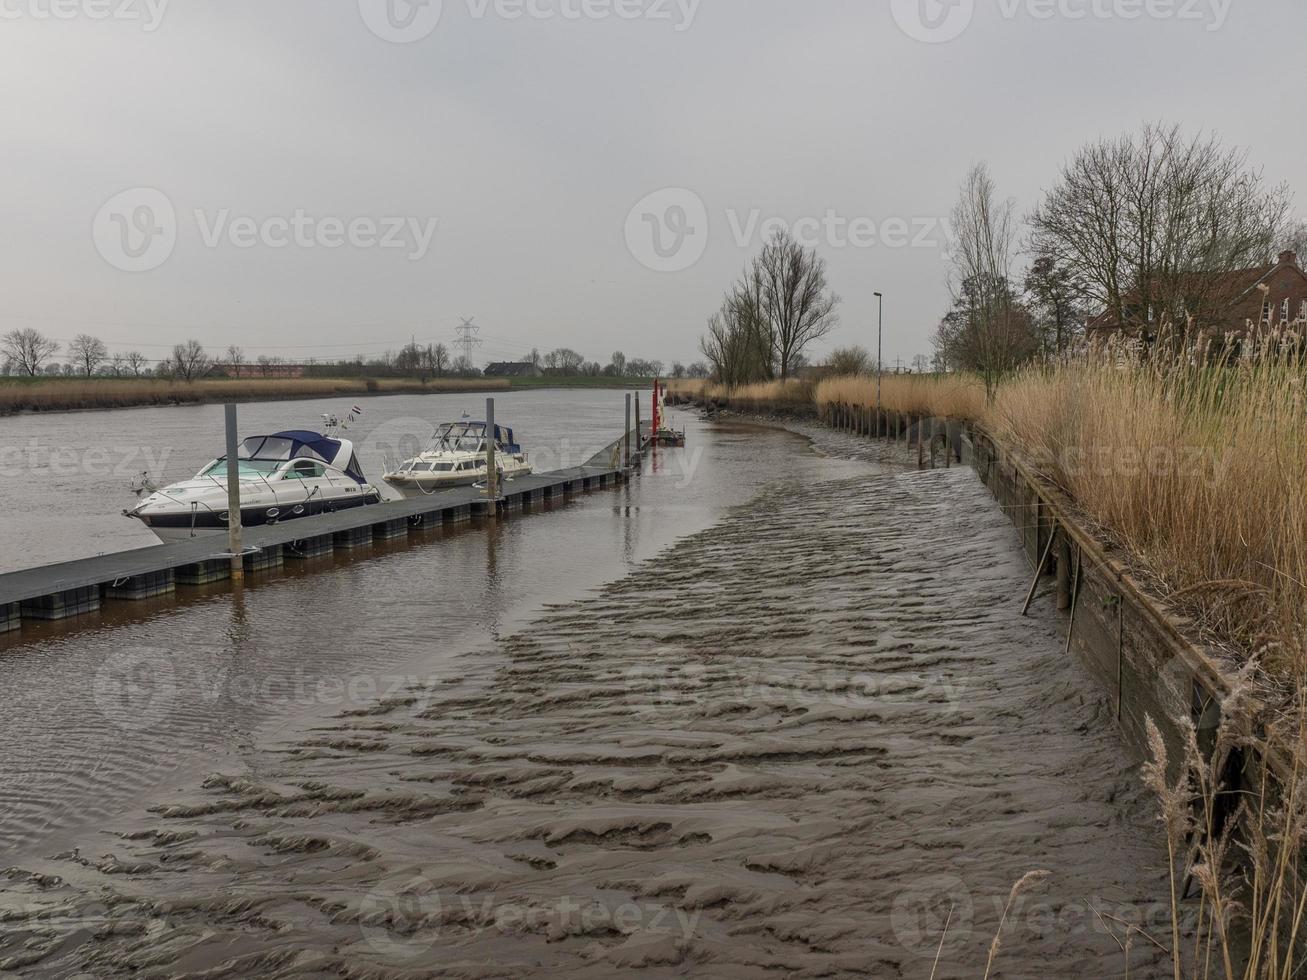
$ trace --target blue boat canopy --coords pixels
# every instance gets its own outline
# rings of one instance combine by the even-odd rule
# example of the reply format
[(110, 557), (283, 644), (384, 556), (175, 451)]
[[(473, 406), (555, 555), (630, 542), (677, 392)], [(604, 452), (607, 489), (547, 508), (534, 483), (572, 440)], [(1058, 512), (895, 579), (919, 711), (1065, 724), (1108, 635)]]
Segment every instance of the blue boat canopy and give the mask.
[[(450, 450), (477, 451), (478, 443), (484, 440), (488, 423), (482, 421), (464, 420), (457, 423), (448, 423), (441, 426), (434, 437), (434, 444), (441, 448)], [(511, 453), (521, 453), (521, 447), (516, 443), (512, 428), (495, 425), (495, 442), (505, 451)]]
[(329, 438), (321, 434), (303, 430), (290, 430), (267, 436), (256, 436), (245, 439), (238, 450), (238, 459), (280, 462), (295, 459), (315, 459), (340, 469), (361, 485), (366, 483), (352, 445), (349, 441)]

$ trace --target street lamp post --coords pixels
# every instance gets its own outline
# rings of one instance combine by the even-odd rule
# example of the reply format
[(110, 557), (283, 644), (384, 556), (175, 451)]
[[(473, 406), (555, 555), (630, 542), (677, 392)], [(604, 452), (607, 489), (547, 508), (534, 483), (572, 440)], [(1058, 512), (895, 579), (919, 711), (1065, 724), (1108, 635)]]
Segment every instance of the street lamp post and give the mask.
[(881, 426), (882, 410), (883, 348), (883, 294), (875, 291), (874, 295), (878, 300), (878, 340), (877, 363), (877, 428)]

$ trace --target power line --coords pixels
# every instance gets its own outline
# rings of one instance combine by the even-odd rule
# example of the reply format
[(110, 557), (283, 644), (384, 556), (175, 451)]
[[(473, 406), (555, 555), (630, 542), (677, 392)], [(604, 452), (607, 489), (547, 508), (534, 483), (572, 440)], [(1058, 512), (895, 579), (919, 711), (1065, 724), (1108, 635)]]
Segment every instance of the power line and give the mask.
[(464, 352), (463, 356), (466, 363), (471, 363), (473, 350), (484, 343), (477, 336), (481, 329), (473, 322), (475, 318), (461, 318), (462, 324), (454, 330), (460, 339), (455, 342), (455, 346), (461, 346)]

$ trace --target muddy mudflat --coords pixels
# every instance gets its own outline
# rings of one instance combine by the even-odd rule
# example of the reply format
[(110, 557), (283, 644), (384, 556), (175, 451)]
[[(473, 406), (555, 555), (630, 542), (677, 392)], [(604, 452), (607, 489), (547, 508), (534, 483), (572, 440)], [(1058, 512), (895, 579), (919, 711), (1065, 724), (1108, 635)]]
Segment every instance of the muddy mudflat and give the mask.
[(302, 730), (184, 788), (142, 803), (136, 817), (86, 833), (78, 847), (25, 859), (0, 879), (0, 975), (194, 977), (710, 977), (981, 977), (1014, 882), (1039, 871), (1010, 906), (991, 977), (1119, 977), (1166, 976), (1163, 956), (1138, 935), (1124, 949), (1107, 924), (1128, 921), (1165, 932), (1166, 850), (1134, 768), (1124, 756), (1105, 700), (1065, 651), (1054, 616), (1017, 616), (1031, 572), (1007, 520), (968, 468), (780, 484), (586, 598), (552, 607), (496, 644), (467, 644), (442, 675)]

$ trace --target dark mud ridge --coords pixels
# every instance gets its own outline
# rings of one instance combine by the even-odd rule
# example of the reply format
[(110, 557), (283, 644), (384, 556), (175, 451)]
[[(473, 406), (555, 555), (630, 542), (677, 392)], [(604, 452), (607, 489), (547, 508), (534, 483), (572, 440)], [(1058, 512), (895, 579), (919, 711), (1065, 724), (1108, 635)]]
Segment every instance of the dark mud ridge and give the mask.
[(132, 825), (106, 828), (75, 850), (6, 871), (0, 879), (0, 972), (57, 976), (492, 977), (549, 976), (928, 977), (942, 941), (937, 977), (980, 977), (1014, 881), (1044, 871), (1010, 907), (993, 977), (1124, 976), (1165, 976), (1168, 967), (1147, 942), (1123, 948), (1105, 923), (1125, 920), (1160, 930), (1168, 920), (1165, 845), (1111, 723), (1114, 707), (1065, 653), (1062, 636), (1048, 620), (1017, 615), (1031, 573), (1005, 516), (970, 469), (957, 468), (777, 489), (587, 600), (556, 608), (497, 648), (468, 651), (450, 683), (410, 691), (265, 751), (255, 772), (224, 773), (147, 808)]

